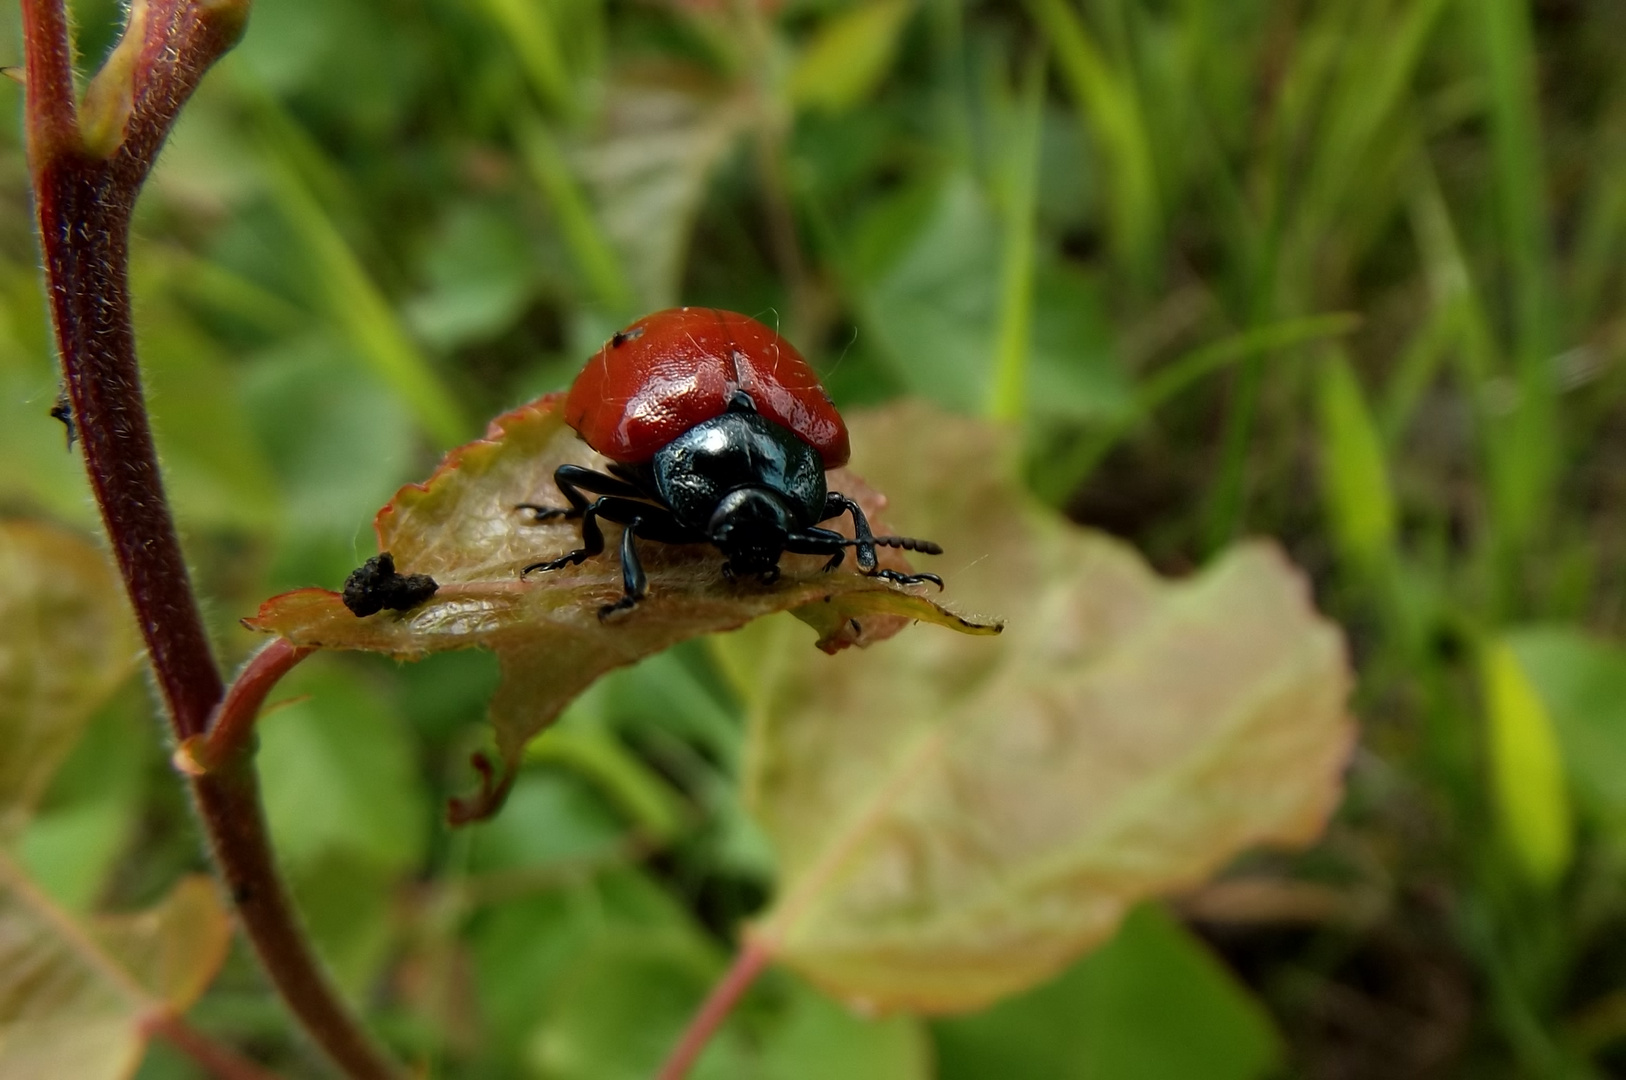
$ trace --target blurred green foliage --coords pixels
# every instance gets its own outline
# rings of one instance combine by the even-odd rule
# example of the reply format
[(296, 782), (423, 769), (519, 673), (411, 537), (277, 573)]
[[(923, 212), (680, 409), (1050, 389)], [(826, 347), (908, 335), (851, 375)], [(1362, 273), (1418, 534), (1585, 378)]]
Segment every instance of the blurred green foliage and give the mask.
[[(1321, 848), (1270, 873), (1309, 880), (1348, 900), (1306, 914), (1268, 901), (1190, 929), (1153, 910), (1053, 984), (975, 1017), (937, 1023), (855, 1020), (783, 975), (770, 976), (709, 1052), (697, 1076), (1190, 1077), (1605, 1076), (1626, 1064), (1626, 652), (1626, 383), (1626, 9), (1613, 0), (987, 0), (795, 0), (783, 6), (704, 0), (609, 5), (598, 0), (259, 0), (247, 36), (188, 108), (139, 209), (134, 254), (138, 333), (167, 479), (222, 652), (238, 659), (252, 644), (235, 622), (272, 591), (338, 581), (369, 553), (372, 511), (500, 408), (566, 385), (587, 352), (630, 315), (678, 301), (730, 307), (775, 321), (819, 366), (844, 406), (911, 394), (1020, 425), (1032, 489), (1081, 520), (1132, 538), (1164, 569), (1186, 570), (1244, 531), (1281, 536), (1354, 638), (1365, 736), (1347, 805)], [(262, 758), (276, 839), (314, 932), (348, 991), (403, 1052), (446, 1076), (644, 1076), (720, 968), (738, 920), (762, 906), (769, 855), (736, 801), (740, 699), (696, 645), (604, 681), (564, 721), (576, 751), (539, 754), (500, 819), (454, 835), (437, 823), (443, 797), (461, 789), (495, 671), (486, 656), (445, 655), (412, 667), (324, 656), (288, 690), (313, 696), (266, 719)], [(70, 906), (149, 904), (201, 856), (137, 687), (105, 706), (43, 803), (21, 847), (40, 880)], [(94, 528), (95, 510), (49, 410), (57, 391), (38, 279), (19, 123), (0, 139), (0, 512)], [(316, 1068), (240, 955), (193, 1015), (297, 1076)], [(81, 54), (98, 59), (117, 33), (115, 0), (77, 0)], [(15, 6), (0, 11), (0, 58), (20, 56)], [(171, 1051), (156, 1049), (146, 1080), (191, 1075)]]

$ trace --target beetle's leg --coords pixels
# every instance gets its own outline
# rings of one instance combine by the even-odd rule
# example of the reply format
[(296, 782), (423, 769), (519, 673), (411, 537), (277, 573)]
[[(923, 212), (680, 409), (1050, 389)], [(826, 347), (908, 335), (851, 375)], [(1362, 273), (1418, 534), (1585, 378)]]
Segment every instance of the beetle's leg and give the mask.
[(866, 576), (888, 580), (900, 585), (911, 586), (929, 582), (937, 586), (940, 590), (944, 588), (943, 580), (936, 574), (924, 572), (913, 574), (904, 574), (898, 571), (887, 569), (878, 569), (867, 572)]
[(642, 523), (642, 518), (635, 518), (626, 524), (622, 537), (620, 554), (624, 593), (621, 600), (601, 607), (598, 614), (602, 621), (617, 613), (631, 609), (641, 602), (647, 592), (647, 579), (636, 550), (635, 538), (637, 530)]
[[(856, 549), (856, 558), (860, 571), (869, 576), (878, 577), (901, 584), (910, 585), (931, 582), (942, 588), (942, 581), (937, 575), (926, 573), (909, 575), (896, 571), (879, 569), (876, 548), (880, 546), (916, 551), (926, 554), (941, 554), (942, 548), (933, 542), (914, 538), (890, 535), (877, 537), (873, 535), (865, 515), (857, 502), (838, 492), (829, 492), (827, 496), (823, 520), (828, 520), (843, 513), (850, 513), (854, 522), (855, 539), (843, 543)], [(839, 565), (839, 560), (832, 559), (833, 565)]]
[(827, 520), (850, 512), (854, 523), (855, 538), (849, 545), (856, 548), (856, 558), (860, 570), (866, 573), (876, 570), (877, 562), (874, 538), (865, 515), (857, 502), (839, 492), (828, 492), (822, 520)]
[(550, 507), (538, 504), (522, 503), (515, 506), (515, 510), (530, 510), (534, 515), (531, 524), (538, 524), (560, 518), (582, 517), (590, 504), (584, 490), (601, 496), (642, 497), (643, 493), (632, 485), (618, 478), (578, 465), (568, 463), (559, 466), (554, 473), (555, 484), (570, 504), (568, 508)]
[(631, 534), (635, 531), (643, 539), (672, 544), (700, 543), (705, 537), (684, 527), (664, 507), (613, 495), (605, 495), (586, 506), (582, 516), (583, 547), (555, 559), (532, 564), (521, 571), (522, 577), (533, 572), (545, 572), (580, 563), (603, 552), (605, 544), (599, 518), (623, 524), (628, 529), (622, 540), (622, 567), (626, 595), (620, 603), (608, 607), (617, 610), (629, 608), (642, 598), (647, 588), (646, 576), (632, 546)]
[(610, 497), (604, 497), (584, 507), (581, 516), (581, 529), (583, 546), (555, 559), (531, 564), (520, 570), (522, 578), (533, 572), (546, 572), (560, 569), (568, 565), (578, 565), (588, 558), (600, 554), (604, 549), (604, 538), (597, 521), (602, 505), (609, 501)]
[(787, 537), (784, 550), (796, 554), (827, 554), (831, 556), (822, 569), (825, 572), (833, 571), (843, 563), (845, 556), (845, 549), (857, 543), (834, 531), (816, 527), (812, 527)]

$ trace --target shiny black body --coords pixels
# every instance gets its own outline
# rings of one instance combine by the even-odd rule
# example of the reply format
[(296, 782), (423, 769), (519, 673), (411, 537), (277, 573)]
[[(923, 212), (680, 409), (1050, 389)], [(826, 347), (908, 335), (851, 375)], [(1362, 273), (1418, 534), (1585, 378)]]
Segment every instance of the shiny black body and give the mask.
[[(859, 505), (844, 495), (827, 491), (819, 453), (788, 429), (759, 415), (748, 395), (737, 392), (728, 412), (694, 426), (658, 451), (647, 465), (611, 464), (610, 475), (575, 465), (559, 466), (554, 479), (570, 508), (521, 504), (536, 523), (579, 516), (584, 546), (560, 558), (527, 566), (523, 574), (578, 564), (605, 550), (599, 518), (624, 525), (621, 553), (624, 591), (622, 599), (601, 609), (601, 618), (636, 606), (648, 585), (635, 547), (636, 538), (674, 544), (712, 543), (726, 556), (724, 574), (730, 577), (754, 576), (769, 584), (779, 577), (778, 561), (783, 552), (829, 555), (826, 571), (841, 565), (847, 547), (854, 547), (861, 572), (908, 585), (942, 581), (933, 574), (908, 575), (878, 568), (876, 548), (884, 545), (936, 555), (941, 549), (931, 542), (902, 537), (873, 535)], [(855, 540), (817, 524), (845, 513), (853, 515)], [(599, 496), (590, 501), (584, 491)]]

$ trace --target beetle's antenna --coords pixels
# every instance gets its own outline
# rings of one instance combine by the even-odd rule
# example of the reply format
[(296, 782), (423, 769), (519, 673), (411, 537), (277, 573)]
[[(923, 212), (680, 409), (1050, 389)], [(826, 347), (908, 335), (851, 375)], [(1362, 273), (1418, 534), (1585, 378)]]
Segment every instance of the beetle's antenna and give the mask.
[(856, 547), (868, 544), (875, 546), (902, 549), (932, 555), (941, 555), (944, 549), (937, 543), (923, 539), (908, 537), (887, 535), (874, 537), (867, 539), (842, 539), (842, 546)]

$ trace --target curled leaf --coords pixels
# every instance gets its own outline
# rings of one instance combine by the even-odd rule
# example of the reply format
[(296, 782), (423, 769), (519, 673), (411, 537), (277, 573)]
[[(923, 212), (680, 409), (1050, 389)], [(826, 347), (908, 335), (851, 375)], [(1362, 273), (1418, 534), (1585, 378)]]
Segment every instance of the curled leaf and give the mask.
[(940, 566), (955, 598), (1009, 612), (1012, 627), (999, 641), (971, 643), (950, 635), (909, 635), (818, 669), (791, 652), (774, 665), (732, 662), (729, 653), (752, 656), (771, 626), (717, 640), (728, 671), (750, 670), (755, 701), (747, 780), (752, 806), (778, 851), (781, 878), (774, 904), (752, 930), (758, 941), (827, 990), (870, 1009), (969, 1010), (1033, 984), (1111, 933), (1137, 899), (1194, 885), (1251, 844), (1303, 845), (1315, 839), (1337, 800), (1354, 729), (1344, 707), (1351, 680), (1340, 630), (1314, 611), (1303, 578), (1268, 543), (1241, 544), (1189, 581), (1162, 581), (1125, 545), (1064, 522), (1031, 502), (1012, 479), (1011, 443), (981, 425), (913, 406), (850, 419), (856, 451), (909, 514), (901, 525), (941, 539), (959, 558)]
[[(521, 578), (522, 568), (579, 547), (579, 526), (570, 520), (536, 525), (518, 504), (567, 505), (551, 477), (566, 462), (602, 469), (606, 465), (561, 420), (558, 396), (548, 396), (495, 419), (486, 438), (453, 450), (427, 481), (402, 488), (374, 521), (381, 551), (390, 552), (393, 575), (431, 577), (438, 590), (420, 607), (359, 617), (346, 608), (341, 595), (324, 589), (301, 589), (272, 598), (246, 626), (282, 636), (298, 646), (376, 651), (411, 660), (438, 651), (482, 646), (497, 652), (503, 677), (490, 707), (497, 743), (509, 775), (527, 741), (551, 722), (568, 702), (602, 674), (694, 636), (738, 627), (761, 615), (789, 609), (820, 631), (819, 646), (829, 653), (889, 636), (910, 621), (926, 621), (974, 634), (994, 633), (999, 628), (962, 618), (918, 594), (844, 568), (823, 573), (823, 556), (784, 555), (780, 580), (772, 585), (726, 580), (720, 555), (710, 546), (641, 545), (649, 586), (648, 599), (624, 616), (601, 621), (599, 610), (622, 594), (621, 569), (610, 553), (564, 569)], [(846, 470), (835, 470), (828, 483), (857, 500), (874, 522), (886, 501)], [(482, 799), (458, 813), (464, 819), (492, 811), (506, 789), (506, 777), (490, 776)], [(899, 551), (883, 549), (882, 566), (908, 569)], [(608, 537), (607, 551), (615, 551), (617, 536)]]

